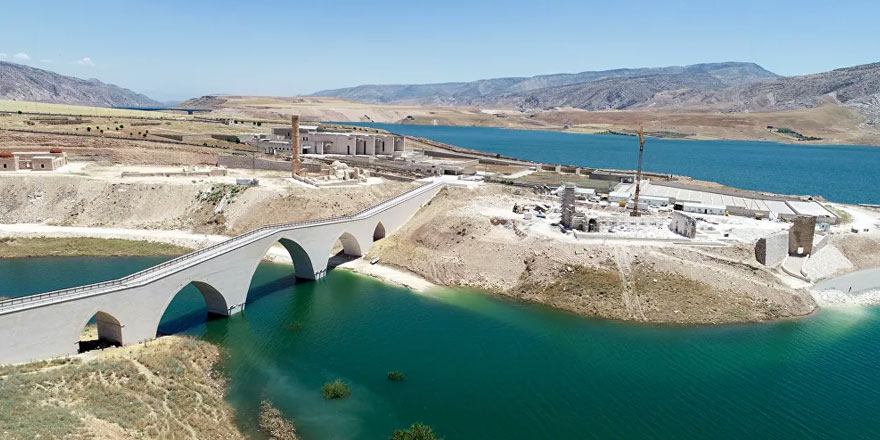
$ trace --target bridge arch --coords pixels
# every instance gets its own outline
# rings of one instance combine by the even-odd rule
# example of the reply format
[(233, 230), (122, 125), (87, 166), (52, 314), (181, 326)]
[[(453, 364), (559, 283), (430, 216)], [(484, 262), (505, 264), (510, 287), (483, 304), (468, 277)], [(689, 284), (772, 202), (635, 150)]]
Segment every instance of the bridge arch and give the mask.
[(297, 278), (304, 278), (309, 279), (314, 277), (315, 273), (314, 266), (311, 258), (306, 250), (295, 241), (285, 238), (281, 238), (278, 242), (286, 249), (291, 258)]
[(384, 225), (380, 220), (376, 225), (373, 232), (373, 240), (374, 242), (382, 239), (386, 237), (386, 229)]
[[(109, 313), (99, 310), (90, 315), (78, 328), (78, 332), (75, 336), (75, 340), (78, 345), (78, 351), (82, 352), (108, 346), (119, 346), (123, 345), (123, 329), (124, 327), (118, 319)], [(96, 338), (92, 339), (83, 339), (85, 329), (94, 318), (97, 330)]]
[(229, 305), (224, 295), (216, 288), (207, 282), (195, 280), (185, 284), (175, 292), (169, 296), (156, 319), (154, 327), (154, 334), (158, 335), (159, 331), (159, 327), (169, 308), (172, 302), (182, 294), (189, 286), (193, 286), (201, 295), (204, 302), (206, 313), (208, 315), (229, 315)]
[(341, 242), (342, 246), (342, 251), (345, 255), (358, 257), (363, 255), (361, 243), (358, 240), (351, 232), (342, 232), (337, 238), (331, 241), (330, 248), (327, 255), (332, 255), (336, 242)]

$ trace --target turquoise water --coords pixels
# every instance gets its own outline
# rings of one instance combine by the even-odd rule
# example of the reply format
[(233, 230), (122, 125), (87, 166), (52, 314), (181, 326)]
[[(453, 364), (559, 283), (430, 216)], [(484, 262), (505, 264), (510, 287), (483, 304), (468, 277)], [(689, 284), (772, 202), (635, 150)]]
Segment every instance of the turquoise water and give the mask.
[[(305, 439), (379, 439), (417, 420), (429, 423), (446, 439), (625, 438), (652, 439), (803, 439), (876, 438), (880, 395), (880, 311), (876, 308), (824, 310), (811, 318), (762, 324), (703, 327), (646, 326), (588, 319), (539, 306), (504, 301), (472, 291), (445, 289), (421, 295), (346, 272), (333, 271), (321, 282), (295, 282), (290, 265), (262, 264), (254, 277), (245, 313), (207, 322), (202, 297), (191, 288), (183, 289), (166, 313), (160, 331), (192, 334), (222, 346), (229, 354), (222, 367), (231, 380), (228, 399), (237, 410), (242, 428), (253, 434), (258, 402), (267, 397), (288, 417), (295, 419)], [(24, 260), (0, 260), (0, 296), (10, 296), (85, 283), (128, 273), (158, 262), (161, 258), (36, 258)], [(338, 377), (352, 384), (353, 396), (343, 401), (325, 401), (320, 394), (321, 384)], [(388, 383), (385, 374), (398, 369), (408, 376), (403, 383)]]
[[(741, 141), (701, 141), (651, 138), (647, 140), (644, 155), (644, 170), (683, 175), (745, 189), (762, 190), (778, 193), (820, 195), (830, 200), (847, 203), (880, 203), (880, 147), (856, 146), (830, 146)], [(428, 126), (370, 123), (345, 123), (374, 127), (397, 133), (426, 138), (458, 146), (534, 161), (600, 168), (636, 169), (638, 156), (638, 144), (636, 138), (628, 136), (581, 134), (545, 131), (473, 127)]]

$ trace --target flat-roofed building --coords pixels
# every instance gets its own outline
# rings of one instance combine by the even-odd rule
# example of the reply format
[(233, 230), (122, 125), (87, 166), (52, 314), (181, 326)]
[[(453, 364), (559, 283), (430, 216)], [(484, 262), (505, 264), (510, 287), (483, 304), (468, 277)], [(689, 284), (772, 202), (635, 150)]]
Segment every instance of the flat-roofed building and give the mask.
[(726, 205), (715, 205), (699, 203), (686, 202), (682, 204), (682, 211), (692, 213), (702, 214), (717, 215), (726, 215)]

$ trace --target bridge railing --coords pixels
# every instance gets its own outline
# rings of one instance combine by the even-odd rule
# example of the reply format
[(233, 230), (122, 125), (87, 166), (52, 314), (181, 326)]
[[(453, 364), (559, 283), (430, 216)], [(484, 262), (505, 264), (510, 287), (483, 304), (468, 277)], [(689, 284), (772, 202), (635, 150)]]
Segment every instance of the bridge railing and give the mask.
[(430, 186), (430, 184), (425, 184), (404, 192), (377, 204), (363, 209), (353, 214), (342, 216), (308, 220), (280, 224), (266, 225), (209, 246), (180, 256), (118, 279), (58, 290), (43, 293), (8, 299), (0, 302), (0, 311), (24, 304), (90, 291), (121, 286), (136, 279), (220, 248), (243, 240), (261, 232), (292, 228), (332, 222), (344, 221), (354, 219), (369, 211), (376, 209), (384, 205), (393, 203), (405, 197), (420, 191)]

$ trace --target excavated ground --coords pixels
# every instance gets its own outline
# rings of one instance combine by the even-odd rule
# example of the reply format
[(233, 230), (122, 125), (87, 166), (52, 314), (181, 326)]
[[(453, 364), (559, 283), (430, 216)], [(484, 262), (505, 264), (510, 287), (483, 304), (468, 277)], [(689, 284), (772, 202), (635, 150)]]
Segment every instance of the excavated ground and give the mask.
[(373, 251), (383, 262), (418, 274), (437, 284), (469, 286), (487, 289), (512, 298), (541, 303), (590, 316), (637, 321), (690, 324), (760, 321), (809, 314), (817, 307), (808, 292), (791, 288), (781, 283), (775, 274), (755, 261), (750, 245), (744, 244), (721, 247), (692, 247), (658, 242), (578, 240), (559, 234), (559, 238), (534, 233), (520, 220), (500, 220), (485, 213), (540, 198), (526, 190), (493, 185), (488, 185), (475, 189), (447, 188), (396, 234), (377, 243)]

